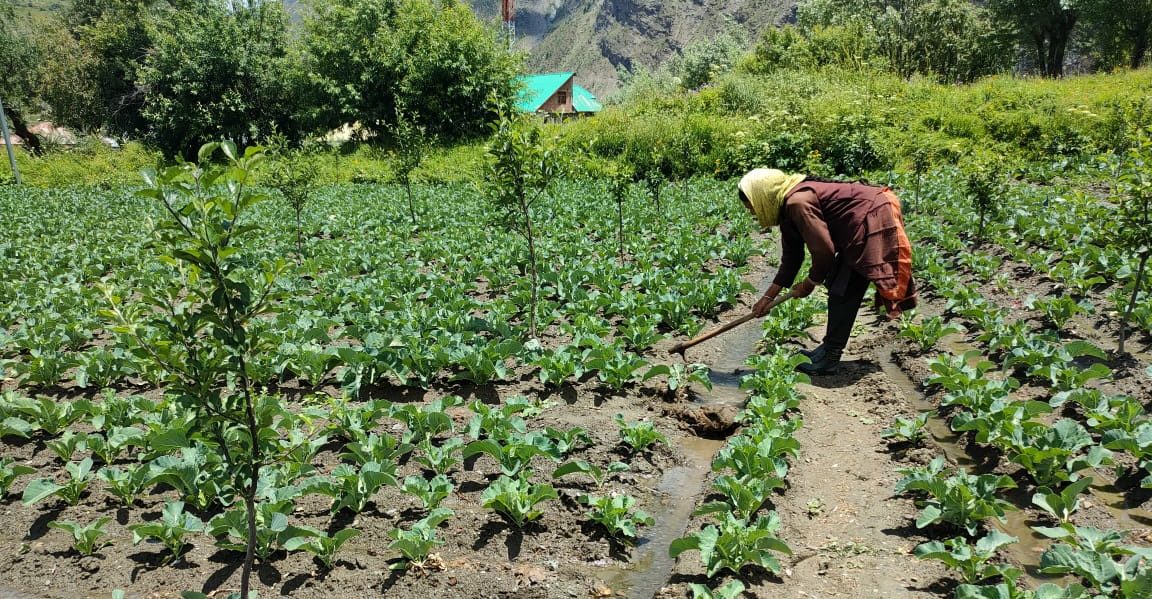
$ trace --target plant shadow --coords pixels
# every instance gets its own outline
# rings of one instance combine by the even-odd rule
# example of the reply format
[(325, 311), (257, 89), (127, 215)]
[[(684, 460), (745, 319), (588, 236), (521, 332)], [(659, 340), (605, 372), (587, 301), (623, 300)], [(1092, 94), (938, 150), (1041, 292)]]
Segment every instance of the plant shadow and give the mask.
[(136, 563), (130, 573), (130, 581), (134, 583), (137, 581), (139, 574), (154, 571), (164, 567), (169, 567), (179, 570), (187, 570), (198, 569), (200, 566), (185, 559), (183, 557), (173, 560), (165, 549), (159, 552), (149, 551), (141, 551), (128, 555), (128, 559)]
[(212, 572), (202, 585), (201, 592), (210, 595), (224, 586), (236, 571), (242, 567), (243, 559), (237, 552), (226, 550), (220, 550), (209, 557), (207, 560), (221, 566)]
[(58, 501), (57, 504), (47, 511), (42, 513), (31, 525), (25, 539), (27, 541), (34, 541), (39, 539), (46, 535), (49, 530), (48, 524), (56, 519), (66, 508), (66, 504), (62, 501)]
[(617, 561), (626, 563), (630, 561), (630, 555), (634, 545), (631, 543), (626, 543), (608, 533), (601, 524), (591, 521), (586, 521), (581, 524), (581, 531), (589, 540), (597, 542), (606, 542), (609, 547), (609, 557)]
[(472, 546), (473, 551), (477, 551), (487, 546), (501, 533), (507, 533), (504, 543), (507, 551), (507, 560), (512, 561), (521, 555), (525, 533), (544, 531), (546, 528), (536, 523), (527, 523), (522, 530), (503, 520), (499, 521), (491, 521), (482, 526), (477, 540)]

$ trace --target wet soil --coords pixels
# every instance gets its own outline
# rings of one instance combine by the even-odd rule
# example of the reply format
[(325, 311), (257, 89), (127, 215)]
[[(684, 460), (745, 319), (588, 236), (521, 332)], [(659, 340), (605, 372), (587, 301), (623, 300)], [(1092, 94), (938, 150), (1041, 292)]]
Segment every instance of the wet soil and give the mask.
[[(595, 443), (571, 456), (602, 466), (620, 459), (632, 467), (598, 489), (584, 476), (553, 481), (562, 499), (548, 504), (541, 519), (520, 531), (480, 504), (480, 492), (499, 472), (487, 457), (465, 463), (450, 473), (458, 489), (444, 503), (457, 515), (440, 529), (439, 567), (422, 573), (391, 571), (397, 554), (387, 549), (390, 529), (419, 519), (414, 499), (392, 489), (381, 492), (363, 514), (329, 519), (327, 504), (314, 496), (301, 502), (293, 518), (312, 527), (353, 526), (364, 533), (339, 552), (335, 567), (327, 571), (304, 553), (278, 553), (255, 572), (260, 597), (493, 597), (510, 598), (627, 597), (641, 599), (691, 596), (688, 583), (721, 585), (724, 575), (708, 581), (695, 551), (674, 561), (666, 557), (670, 540), (706, 525), (707, 519), (690, 514), (708, 496), (711, 456), (731, 433), (741, 394), (730, 387), (738, 383), (749, 342), (759, 338), (758, 324), (752, 323), (690, 349), (685, 359), (713, 365), (719, 387), (712, 394), (670, 393), (655, 381), (616, 393), (591, 380), (551, 390), (529, 379), (481, 390), (447, 386), (427, 392), (381, 397), (398, 401), (429, 401), (453, 391), (492, 402), (522, 394), (553, 403), (529, 428), (580, 426), (589, 432)], [(931, 406), (931, 397), (922, 396), (927, 361), (897, 337), (895, 325), (869, 313), (861, 315), (841, 372), (802, 386), (800, 451), (783, 488), (765, 509), (776, 509), (783, 521), (782, 537), (794, 554), (781, 557), (782, 576), (747, 566), (741, 573), (750, 597), (836, 597), (949, 598), (957, 582), (942, 566), (912, 557), (915, 545), (942, 535), (913, 526), (918, 510), (910, 499), (892, 495), (898, 468), (925, 463), (941, 451), (960, 464), (975, 464), (944, 424), (931, 424), (932, 440), (913, 446), (890, 444), (879, 435), (898, 416), (911, 416)], [(160, 547), (150, 543), (133, 546), (127, 525), (156, 517), (171, 491), (148, 496), (130, 509), (119, 509), (98, 482), (76, 508), (49, 502), (26, 508), (17, 499), (30, 476), (16, 483), (13, 496), (0, 502), (0, 564), (0, 597), (108, 597), (113, 589), (124, 589), (129, 597), (177, 597), (182, 590), (198, 590), (220, 598), (239, 587), (240, 554), (215, 548), (208, 537), (198, 536), (186, 557), (166, 565)], [(632, 547), (613, 540), (588, 520), (576, 497), (586, 492), (631, 494), (657, 520)], [(101, 515), (114, 518), (107, 528), (114, 544), (87, 558), (76, 556), (64, 532), (46, 527), (54, 519), (87, 522)], [(649, 417), (670, 441), (652, 452), (633, 456), (620, 445), (613, 417), (618, 413), (630, 420)], [(61, 467), (40, 439), (2, 446), (2, 454), (47, 472)], [(1116, 511), (1104, 500), (1087, 502), (1084, 515), (1100, 526), (1116, 525)], [(759, 285), (772, 267), (755, 257), (747, 280)], [(1006, 553), (1005, 558), (1025, 565), (1039, 555), (1034, 546), (1022, 543), (1023, 553)], [(646, 356), (653, 362), (682, 360), (666, 352), (675, 340), (667, 340)], [(320, 453), (317, 466), (326, 472), (338, 461), (336, 448)], [(755, 296), (717, 318), (723, 323), (744, 313)], [(538, 461), (535, 480), (547, 481), (552, 463)], [(1146, 382), (1121, 380), (1118, 384), (1135, 392), (1147, 391)], [(1076, 323), (1085, 336), (1106, 335), (1089, 324)], [(939, 313), (938, 301), (928, 296), (923, 311)], [(403, 465), (400, 476), (419, 472), (415, 463)], [(1034, 512), (1024, 513), (1026, 524), (1042, 522)], [(797, 339), (794, 347), (814, 345), (809, 339)], [(808, 335), (818, 339), (823, 327), (815, 326)]]

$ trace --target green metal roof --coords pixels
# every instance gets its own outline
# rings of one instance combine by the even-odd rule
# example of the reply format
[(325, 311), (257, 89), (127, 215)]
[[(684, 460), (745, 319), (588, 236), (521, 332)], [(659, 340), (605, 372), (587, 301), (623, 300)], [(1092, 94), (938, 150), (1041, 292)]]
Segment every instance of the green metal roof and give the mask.
[(574, 76), (573, 72), (526, 75), (517, 78), (517, 82), (524, 85), (517, 102), (517, 108), (523, 112), (535, 112), (566, 82)]
[(576, 112), (599, 112), (603, 107), (602, 105), (591, 92), (579, 85), (573, 83), (573, 107)]

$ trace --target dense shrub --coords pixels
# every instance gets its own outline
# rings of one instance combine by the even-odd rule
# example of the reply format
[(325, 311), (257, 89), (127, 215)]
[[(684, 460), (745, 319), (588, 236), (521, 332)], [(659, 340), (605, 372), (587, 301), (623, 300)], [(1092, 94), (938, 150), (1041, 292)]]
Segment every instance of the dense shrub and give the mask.
[(520, 68), (520, 57), (508, 53), (499, 33), (478, 20), (465, 4), (414, 0), (387, 2), (376, 0), (339, 0), (315, 4), (316, 14), (307, 20), (306, 42), (309, 72), (321, 101), (314, 107), (317, 122), (328, 129), (355, 122), (372, 134), (384, 133), (395, 122), (397, 105), (407, 106), (414, 118), (432, 134), (447, 140), (473, 139), (482, 136), (496, 116), (496, 108), (509, 105), (515, 96), (514, 79)]
[(144, 63), (140, 78), (147, 91), (142, 113), (148, 125), (147, 138), (167, 155), (180, 155), (191, 161), (201, 146), (213, 140), (228, 139), (254, 143), (278, 133), (294, 140), (302, 138), (300, 111), (301, 88), (291, 82), (301, 77), (298, 61), (289, 51), (290, 39), (285, 24), (288, 17), (278, 4), (259, 4), (252, 8), (230, 9), (223, 6), (207, 6), (197, 11), (176, 11), (159, 24), (152, 36), (153, 47)]
[(160, 154), (137, 142), (124, 143), (118, 150), (106, 146), (98, 140), (84, 137), (75, 149), (54, 151), (39, 157), (33, 157), (24, 152), (17, 152), (18, 164), (24, 184), (45, 187), (63, 187), (81, 185), (107, 187), (139, 184), (141, 169), (154, 167), (161, 162)]
[(1150, 71), (1083, 77), (1062, 81), (994, 77), (966, 86), (941, 85), (924, 78), (905, 79), (873, 71), (836, 68), (758, 72), (746, 65), (697, 93), (674, 93), (637, 97), (594, 118), (562, 127), (565, 143), (599, 158), (616, 159), (660, 170), (672, 178), (695, 175), (734, 176), (747, 169), (767, 165), (783, 169), (855, 176), (908, 163), (913, 150), (924, 149), (940, 162), (955, 162), (978, 150), (994, 146), (1023, 159), (1104, 151), (1125, 146), (1130, 124), (1146, 119), (1152, 107), (1144, 98), (1152, 86)]

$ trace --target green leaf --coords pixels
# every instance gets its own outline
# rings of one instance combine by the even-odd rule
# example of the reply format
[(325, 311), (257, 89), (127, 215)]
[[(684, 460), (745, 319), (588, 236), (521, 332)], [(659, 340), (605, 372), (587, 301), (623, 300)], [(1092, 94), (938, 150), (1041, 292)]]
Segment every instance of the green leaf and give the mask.
[(922, 510), (917, 520), (916, 525), (917, 528), (923, 528), (939, 521), (943, 513), (941, 509), (934, 505), (926, 505)]
[(314, 528), (303, 526), (293, 526), (286, 530), (283, 535), (285, 539), (282, 544), (285, 550), (290, 551), (295, 551), (312, 542), (312, 540), (325, 534)]
[(29, 433), (33, 430), (32, 424), (20, 418), (13, 416), (5, 417), (0, 424), (0, 438), (7, 436), (14, 436), (22, 438), (28, 438)]
[(1076, 535), (1069, 524), (1058, 527), (1042, 527), (1038, 526), (1032, 527), (1032, 530), (1045, 537), (1051, 539), (1065, 539), (1072, 538)]
[(361, 531), (356, 529), (346, 528), (339, 531), (331, 537), (334, 540), (338, 546), (347, 542), (347, 541), (360, 535)]
[(1088, 599), (1090, 595), (1082, 585), (1073, 583), (1064, 589), (1055, 584), (1050, 583), (1046, 583), (1037, 587), (1035, 594), (1035, 599)]
[(657, 376), (669, 376), (672, 374), (672, 370), (670, 366), (666, 364), (657, 364), (648, 369), (641, 380), (646, 381)]
[(952, 557), (942, 541), (930, 541), (918, 545), (914, 550), (914, 555), (921, 559), (941, 559), (946, 557), (950, 560)]
[(483, 453), (489, 455), (498, 462), (502, 461), (504, 454), (503, 447), (495, 441), (490, 439), (484, 439), (482, 440), (474, 441), (466, 445), (462, 451), (462, 457), (466, 459), (478, 454)]
[(31, 505), (55, 494), (64, 488), (53, 481), (48, 479), (37, 479), (29, 483), (24, 492), (22, 498), (23, 505)]
[(700, 546), (700, 539), (696, 536), (687, 536), (675, 540), (670, 544), (668, 552), (669, 557), (675, 559), (683, 552), (693, 550), (699, 550)]
[(201, 163), (205, 163), (211, 160), (212, 154), (219, 148), (220, 144), (217, 142), (211, 142), (202, 145), (198, 152), (198, 161)]
[(698, 516), (712, 514), (722, 514), (727, 513), (732, 509), (727, 502), (720, 501), (715, 502), (710, 502), (701, 505), (693, 511), (692, 516)]
[(1106, 584), (1120, 577), (1120, 568), (1109, 555), (1097, 553), (1093, 551), (1080, 551), (1068, 545), (1059, 544), (1051, 547), (1041, 555), (1040, 570), (1045, 573), (1056, 574), (1075, 573), (1088, 579), (1092, 584), (1097, 586)]
[(1152, 597), (1152, 571), (1144, 570), (1138, 574), (1135, 578), (1122, 581), (1120, 585), (1122, 596), (1128, 598), (1147, 598)]
[(552, 474), (552, 478), (560, 478), (567, 475), (577, 473), (588, 474), (594, 478), (598, 478), (597, 474), (600, 469), (592, 465), (585, 461), (572, 461), (564, 464), (554, 470)]
[[(1089, 356), (1104, 360), (1107, 360), (1107, 354), (1099, 347), (1089, 342), (1082, 340), (1075, 340), (1064, 345), (1063, 348), (1069, 355), (1074, 358), (1078, 357)], [(1095, 364), (1095, 365), (1104, 366), (1101, 364)]]
[(977, 551), (988, 553), (994, 552), (1001, 546), (1018, 542), (1018, 538), (1006, 534), (998, 530), (992, 530), (989, 534), (977, 541), (976, 546)]

